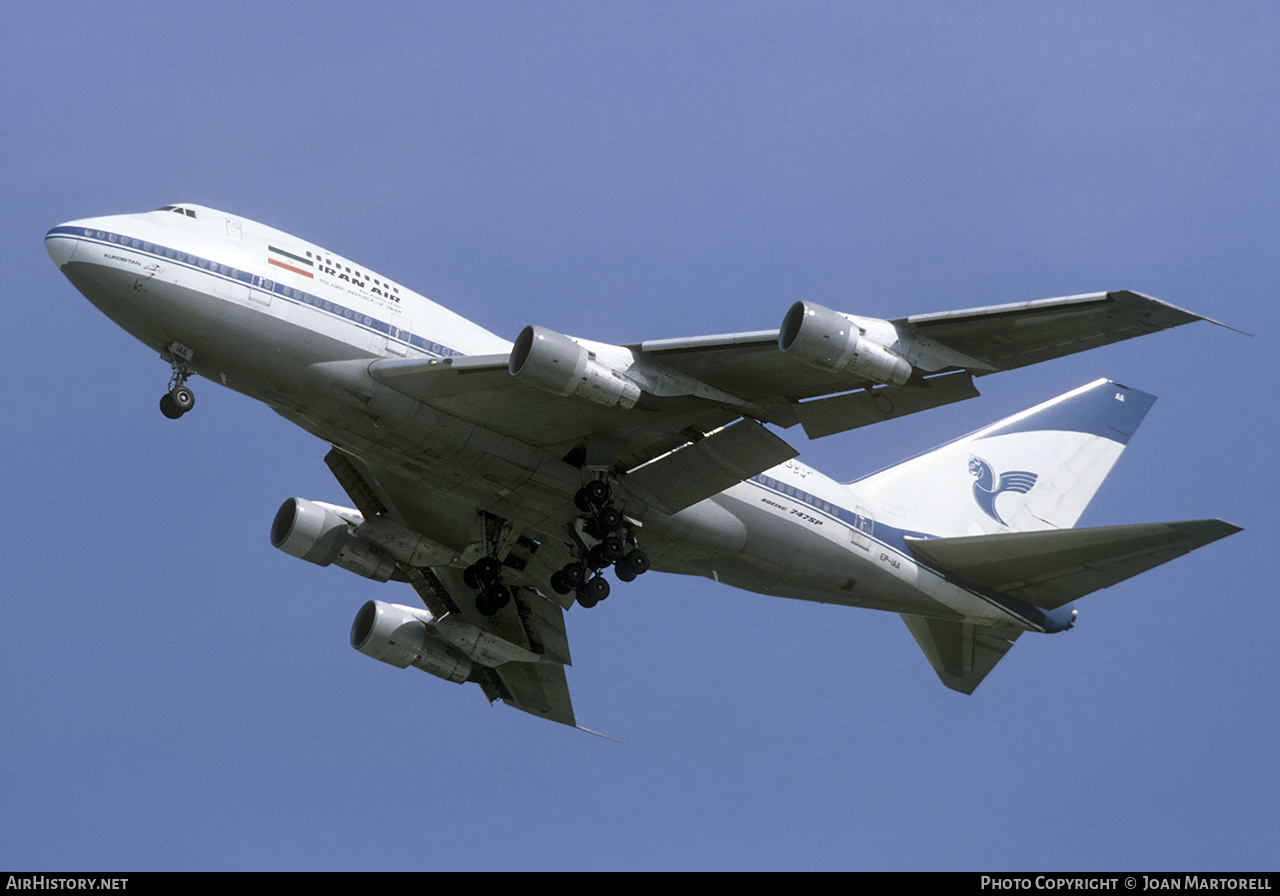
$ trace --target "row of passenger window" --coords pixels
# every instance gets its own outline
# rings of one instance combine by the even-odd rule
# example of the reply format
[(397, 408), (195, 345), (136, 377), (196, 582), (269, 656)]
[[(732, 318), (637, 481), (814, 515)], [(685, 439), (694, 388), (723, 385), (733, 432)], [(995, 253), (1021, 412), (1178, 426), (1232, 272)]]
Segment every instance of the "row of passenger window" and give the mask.
[(841, 509), (810, 494), (793, 486), (784, 483), (771, 477), (760, 475), (755, 478), (764, 485), (833, 515), (839, 516)]
[[(298, 289), (263, 279), (260, 284), (263, 288), (364, 325), (437, 355), (448, 357), (460, 356), (461, 353), (435, 342), (431, 342), (337, 303), (332, 302)], [(84, 230), (85, 235), (168, 258), (228, 276), (243, 282), (252, 283), (253, 279), (251, 275), (238, 269), (156, 244), (107, 232)]]
[[(134, 238), (130, 238), (111, 233), (97, 231), (93, 233), (99, 239), (105, 239), (111, 243), (117, 243), (123, 246), (141, 250), (149, 253), (194, 265), (244, 281), (249, 282), (250, 278), (248, 274), (230, 266), (219, 264), (200, 257)], [(86, 231), (86, 235), (90, 235), (91, 231)]]
[[(399, 293), (398, 287), (390, 283), (384, 283), (379, 279), (357, 271), (353, 272), (349, 266), (344, 265), (340, 262), (335, 265), (333, 261), (326, 257), (322, 257), (320, 253), (314, 253), (308, 250), (306, 254), (307, 258), (312, 259), (339, 270), (343, 270), (347, 273), (366, 280), (371, 279), (376, 286), (390, 288), (395, 295)], [(158, 211), (168, 211), (193, 218), (197, 217), (194, 210), (173, 206), (165, 206)]]

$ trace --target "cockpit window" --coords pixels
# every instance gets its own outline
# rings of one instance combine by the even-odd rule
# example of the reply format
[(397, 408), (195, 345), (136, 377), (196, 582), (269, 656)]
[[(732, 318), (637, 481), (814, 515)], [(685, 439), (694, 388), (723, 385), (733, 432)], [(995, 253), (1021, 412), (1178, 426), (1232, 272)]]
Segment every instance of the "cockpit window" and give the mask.
[(160, 211), (169, 211), (192, 218), (196, 217), (194, 210), (181, 208), (176, 206), (166, 206), (157, 210)]

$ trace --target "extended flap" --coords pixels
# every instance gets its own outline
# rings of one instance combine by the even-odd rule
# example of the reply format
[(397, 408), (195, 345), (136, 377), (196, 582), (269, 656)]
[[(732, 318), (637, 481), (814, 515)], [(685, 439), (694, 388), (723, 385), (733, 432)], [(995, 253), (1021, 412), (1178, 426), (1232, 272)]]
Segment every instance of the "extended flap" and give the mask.
[(627, 474), (625, 485), (653, 500), (668, 512), (673, 513), (707, 498), (798, 455), (794, 448), (756, 421), (744, 418), (705, 437), (687, 444)]

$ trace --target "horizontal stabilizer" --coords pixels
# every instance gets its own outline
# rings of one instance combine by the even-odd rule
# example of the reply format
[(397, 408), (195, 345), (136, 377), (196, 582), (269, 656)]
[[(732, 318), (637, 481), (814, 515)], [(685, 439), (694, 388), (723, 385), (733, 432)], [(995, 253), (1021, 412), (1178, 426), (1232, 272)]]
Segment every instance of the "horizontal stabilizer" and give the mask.
[(1009, 596), (1044, 609), (1055, 609), (1092, 592), (1110, 586), (1236, 532), (1241, 528), (1217, 519), (1191, 521), (926, 539), (909, 537), (905, 540), (913, 553), (933, 567), (986, 590)]
[(903, 620), (946, 687), (970, 695), (986, 676), (1009, 650), (1021, 632), (1015, 631), (1007, 632), (984, 626), (901, 613)]

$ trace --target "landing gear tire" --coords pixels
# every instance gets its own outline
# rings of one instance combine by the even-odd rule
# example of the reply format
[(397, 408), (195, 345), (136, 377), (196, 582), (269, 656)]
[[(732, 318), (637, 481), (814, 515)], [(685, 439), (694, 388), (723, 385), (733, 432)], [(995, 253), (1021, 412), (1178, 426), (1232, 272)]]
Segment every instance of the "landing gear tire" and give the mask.
[(585, 485), (580, 491), (585, 498), (586, 502), (593, 508), (597, 508), (602, 507), (608, 503), (610, 499), (610, 494), (609, 489), (606, 483), (600, 480), (594, 480)]
[(624, 520), (622, 514), (613, 507), (603, 507), (587, 521), (586, 529), (589, 535), (595, 538), (603, 538), (611, 533), (618, 531), (622, 527)]
[(473, 589), (481, 589), (497, 581), (501, 573), (501, 565), (496, 559), (489, 557), (482, 557), (463, 571), (464, 584)]
[(501, 572), (501, 565), (497, 560), (492, 557), (481, 557), (474, 565), (475, 573), (482, 583), (489, 583), (497, 580)]
[(609, 535), (604, 538), (599, 545), (601, 554), (608, 562), (614, 563), (624, 558), (625, 546), (622, 538), (616, 535)]
[(510, 603), (511, 598), (510, 591), (506, 586), (499, 583), (495, 583), (486, 586), (477, 596), (476, 601), (477, 610), (484, 616), (492, 616)]
[(607, 598), (610, 592), (609, 582), (601, 576), (596, 575), (585, 583), (577, 592), (577, 601), (584, 607), (593, 607), (599, 602)]
[(170, 419), (178, 419), (193, 408), (195, 400), (192, 390), (184, 386), (178, 386), (160, 398), (160, 409), (164, 416)]
[(635, 549), (615, 565), (620, 577), (623, 569), (630, 573), (633, 578), (646, 572), (650, 567), (650, 559), (643, 550)]
[(579, 563), (570, 563), (561, 570), (565, 582), (570, 586), (570, 590), (575, 590), (581, 587), (586, 580), (587, 576), (587, 570)]
[(578, 604), (586, 608), (591, 608), (595, 606), (601, 601), (607, 598), (610, 590), (607, 580), (597, 576), (589, 581), (577, 591), (576, 597)]

